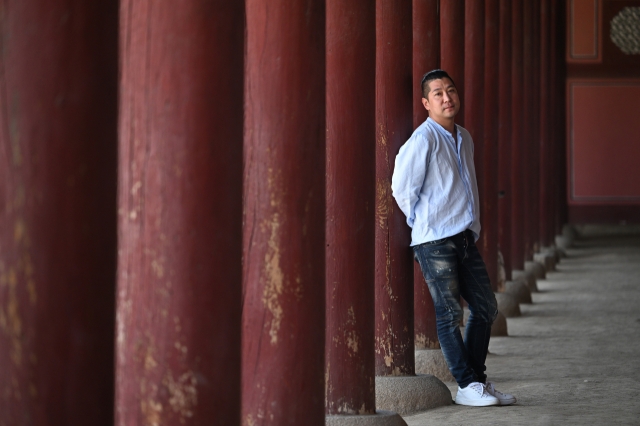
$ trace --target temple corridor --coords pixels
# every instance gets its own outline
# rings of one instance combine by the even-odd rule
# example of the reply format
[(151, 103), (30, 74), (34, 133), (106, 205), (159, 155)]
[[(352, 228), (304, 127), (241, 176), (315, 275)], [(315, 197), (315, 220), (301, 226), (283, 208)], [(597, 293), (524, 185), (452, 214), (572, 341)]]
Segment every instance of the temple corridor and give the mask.
[[(482, 225), (477, 242), (498, 307), (490, 362), (504, 388), (518, 394), (520, 405), (478, 413), (522, 416), (524, 422), (557, 421), (563, 409), (586, 407), (609, 373), (616, 381), (596, 402), (609, 401), (624, 390), (637, 397), (633, 354), (614, 342), (632, 343), (637, 324), (631, 260), (637, 259), (637, 240), (596, 238), (584, 233), (584, 224), (640, 224), (640, 79), (640, 0), (110, 0), (4, 0), (0, 2), (0, 426), (319, 426), (392, 425), (477, 412), (451, 407), (450, 379), (436, 331), (434, 306), (410, 247), (411, 229), (392, 195), (391, 182), (399, 149), (428, 115), (422, 103), (421, 79), (428, 70), (446, 69), (461, 97), (455, 123), (468, 131), (466, 166), (474, 165), (479, 197), (452, 195), (437, 207), (446, 213), (460, 200), (474, 201), (469, 218)], [(440, 175), (453, 182), (456, 164)], [(602, 322), (609, 319), (619, 327), (608, 330)]]

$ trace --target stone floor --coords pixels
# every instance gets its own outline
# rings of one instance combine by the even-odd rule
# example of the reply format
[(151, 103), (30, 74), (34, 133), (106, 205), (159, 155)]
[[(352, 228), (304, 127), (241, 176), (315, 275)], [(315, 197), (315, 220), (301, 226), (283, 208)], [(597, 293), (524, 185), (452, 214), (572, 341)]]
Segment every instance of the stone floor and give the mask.
[[(509, 337), (492, 338), (487, 363), (489, 379), (497, 383), (498, 389), (514, 394), (519, 400), (514, 406), (480, 408), (451, 405), (404, 418), (409, 426), (445, 425), (640, 425), (640, 235), (593, 235), (576, 241), (555, 271), (547, 273), (547, 279), (538, 281), (539, 292), (533, 294), (533, 304), (521, 306), (522, 316), (508, 319)], [(456, 383), (447, 383), (455, 397)]]

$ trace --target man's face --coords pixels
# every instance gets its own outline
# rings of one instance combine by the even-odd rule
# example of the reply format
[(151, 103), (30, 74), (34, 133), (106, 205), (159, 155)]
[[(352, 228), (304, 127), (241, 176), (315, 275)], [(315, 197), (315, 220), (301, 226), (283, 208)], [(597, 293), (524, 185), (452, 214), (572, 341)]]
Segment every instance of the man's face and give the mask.
[(422, 100), (424, 107), (429, 111), (429, 115), (437, 122), (441, 119), (448, 120), (453, 119), (460, 109), (460, 103), (457, 90), (451, 80), (447, 78), (431, 80), (428, 84), (429, 87), (428, 98)]

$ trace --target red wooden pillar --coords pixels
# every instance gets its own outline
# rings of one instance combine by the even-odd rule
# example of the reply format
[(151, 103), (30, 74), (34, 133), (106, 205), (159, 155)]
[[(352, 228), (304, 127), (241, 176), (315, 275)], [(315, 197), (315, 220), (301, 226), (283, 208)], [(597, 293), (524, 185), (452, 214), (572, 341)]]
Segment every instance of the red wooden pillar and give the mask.
[(534, 254), (540, 251), (539, 225), (540, 221), (539, 210), (540, 173), (539, 169), (540, 159), (540, 81), (540, 0), (530, 0), (531, 28), (530, 32), (531, 42), (531, 65), (530, 69), (531, 77), (531, 99), (530, 103), (532, 108), (531, 115), (531, 141), (529, 154), (530, 178), (530, 188), (529, 192), (530, 208), (527, 209), (528, 219), (529, 251), (530, 255), (528, 259), (532, 259)]
[(549, 63), (550, 72), (549, 85), (549, 110), (550, 118), (549, 125), (550, 129), (549, 133), (550, 147), (552, 162), (551, 166), (559, 180), (553, 187), (552, 196), (551, 227), (555, 244), (555, 235), (561, 235), (561, 228), (562, 224), (559, 223), (559, 206), (561, 202), (561, 186), (563, 185), (564, 177), (561, 173), (561, 169), (560, 165), (562, 154), (565, 148), (565, 141), (558, 140), (558, 131), (559, 119), (558, 115), (566, 108), (564, 104), (558, 105), (560, 101), (558, 90), (560, 89), (560, 65), (564, 60), (564, 54), (565, 50), (559, 44), (561, 31), (560, 27), (559, 17), (561, 10), (566, 5), (560, 0), (550, 0)]
[(538, 126), (535, 117), (534, 97), (533, 30), (533, 0), (522, 0), (522, 42), (522, 116), (520, 138), (522, 145), (522, 155), (520, 159), (519, 166), (522, 182), (523, 193), (522, 202), (523, 222), (520, 231), (523, 235), (524, 260), (533, 260), (533, 246), (532, 225), (535, 218), (537, 221), (537, 212), (534, 207), (535, 203), (534, 196), (535, 179), (534, 175), (535, 161), (533, 146), (536, 144), (534, 128)]
[(326, 414), (375, 414), (374, 314), (374, 267), (375, 133), (375, 5), (366, 0), (344, 2), (337, 0), (327, 0), (326, 107), (327, 133), (326, 145), (326, 312)]
[[(413, 74), (412, 91), (414, 99), (413, 104), (413, 128), (417, 127), (428, 118), (428, 113), (421, 102), (422, 96), (420, 88), (421, 79), (425, 73), (439, 67), (440, 59), (440, 33), (438, 9), (438, 0), (413, 0), (413, 12), (412, 17), (413, 33)], [(414, 261), (414, 319), (415, 345), (417, 349), (439, 349), (435, 317), (435, 312), (431, 296), (418, 263)]]
[(465, 112), (465, 127), (474, 139), (474, 160), (477, 182), (480, 195), (480, 219), (484, 218), (484, 206), (482, 202), (484, 195), (484, 151), (485, 147), (484, 128), (484, 19), (484, 0), (465, 0), (464, 21), (464, 78), (465, 96), (462, 100), (462, 107)]
[(561, 234), (563, 225), (568, 222), (567, 201), (567, 154), (565, 129), (566, 111), (565, 102), (566, 84), (565, 79), (566, 75), (565, 52), (564, 48), (566, 41), (566, 0), (553, 0), (552, 11), (552, 53), (551, 57), (555, 63), (552, 67), (554, 102), (555, 109), (553, 126), (554, 130), (553, 140), (556, 147), (557, 171), (560, 181), (557, 187), (555, 223), (556, 234)]
[(246, 5), (246, 23), (247, 27), (245, 96), (244, 273), (242, 384), (242, 425), (323, 425), (325, 420), (324, 398), (325, 284), (325, 3), (321, 1), (247, 0)]
[(238, 3), (185, 1), (177, 9), (171, 1), (147, 2), (124, 0), (121, 6), (121, 52), (119, 193), (118, 197), (119, 241), (117, 332), (116, 424), (238, 424), (240, 419), (240, 360), (242, 173), (243, 6)]
[(511, 137), (512, 103), (512, 81), (511, 77), (512, 65), (512, 0), (500, 0), (499, 9), (499, 29), (498, 94), (499, 98), (498, 113), (499, 117), (498, 132), (498, 214), (499, 218), (498, 225), (498, 245), (503, 258), (506, 280), (511, 280), (511, 272), (513, 268), (511, 257), (511, 207), (513, 198), (511, 180), (511, 152), (513, 145)]
[(391, 191), (391, 179), (397, 153), (412, 132), (412, 37), (412, 24), (411, 3), (391, 0), (376, 0), (376, 7), (376, 187), (375, 268), (376, 328), (376, 374), (380, 376), (398, 375), (414, 375), (415, 369), (413, 310), (413, 259), (410, 244), (410, 229), (406, 223), (406, 218), (393, 199)]
[[(484, 99), (483, 108), (485, 112), (484, 119), (484, 139), (482, 160), (484, 165), (483, 170), (483, 191), (480, 195), (483, 208), (481, 217), (482, 233), (480, 245), (487, 269), (494, 291), (498, 290), (499, 281), (498, 274), (498, 191), (499, 155), (498, 151), (499, 133), (499, 114), (500, 108), (499, 87), (500, 83), (499, 72), (499, 11), (499, 0), (485, 0), (484, 81)], [(476, 145), (476, 153), (478, 150), (478, 145)]]
[(540, 99), (540, 125), (540, 157), (539, 170), (540, 174), (539, 207), (539, 230), (540, 242), (543, 247), (549, 247), (553, 242), (553, 209), (557, 179), (553, 165), (554, 161), (552, 153), (552, 146), (550, 138), (551, 132), (550, 124), (552, 107), (551, 103), (550, 66), (551, 61), (550, 56), (551, 52), (550, 45), (550, 12), (551, 0), (542, 0), (540, 4), (540, 89), (539, 93)]
[(523, 57), (522, 20), (523, 4), (517, 1), (512, 3), (511, 65), (511, 162), (510, 166), (511, 170), (511, 265), (513, 269), (524, 270), (524, 223), (523, 217), (524, 203), (524, 158), (525, 138), (523, 127), (523, 109), (524, 105), (523, 88), (524, 81), (522, 73)]
[(439, 0), (413, 0), (412, 7), (413, 49), (413, 79), (412, 83), (413, 103), (413, 128), (417, 127), (428, 118), (428, 112), (422, 104), (421, 81), (424, 74), (429, 71), (436, 69), (440, 66), (440, 17), (438, 12), (439, 6)]
[(113, 425), (113, 345), (115, 300), (116, 238), (117, 46), (117, 2), (77, 2), (61, 0), (8, 1), (0, 5), (0, 36), (3, 54), (0, 58), (0, 342), (0, 425)]
[(511, 187), (511, 254), (512, 270), (524, 270), (524, 262), (525, 258), (524, 249), (525, 238), (524, 203), (525, 192), (524, 178), (526, 174), (524, 157), (526, 144), (528, 138), (524, 131), (523, 120), (524, 97), (523, 88), (523, 4), (520, 0), (512, 3), (512, 56), (511, 85)]
[[(440, 0), (441, 58), (441, 68), (446, 71), (454, 80), (460, 96), (463, 106), (465, 103), (464, 88), (465, 76), (465, 48), (464, 44), (465, 40), (464, 30), (465, 24), (465, 0)], [(464, 125), (464, 111), (462, 108), (455, 119), (457, 124)]]
[[(552, 0), (551, 7), (551, 53), (550, 57), (551, 77), (551, 97), (552, 119), (551, 123), (552, 133), (551, 137), (553, 141), (554, 163), (555, 175), (561, 179), (560, 182), (564, 181), (565, 177), (562, 173), (563, 168), (562, 161), (566, 147), (566, 143), (561, 137), (561, 129), (562, 121), (560, 117), (564, 108), (557, 103), (563, 101), (560, 90), (564, 91), (564, 78), (559, 75), (562, 62), (565, 60), (563, 46), (564, 32), (561, 28), (563, 24), (562, 19), (566, 5), (564, 1), (558, 0)], [(554, 198), (555, 204), (553, 214), (553, 226), (555, 235), (562, 235), (562, 225), (560, 209), (561, 204), (565, 201), (562, 196), (563, 190), (560, 183), (556, 187), (554, 193)]]

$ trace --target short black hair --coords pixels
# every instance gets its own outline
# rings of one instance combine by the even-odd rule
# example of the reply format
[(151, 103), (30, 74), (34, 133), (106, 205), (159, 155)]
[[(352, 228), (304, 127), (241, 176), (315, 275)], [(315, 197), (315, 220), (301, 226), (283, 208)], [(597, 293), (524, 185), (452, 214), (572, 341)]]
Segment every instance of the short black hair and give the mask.
[(421, 86), (422, 96), (426, 99), (429, 91), (428, 88), (428, 83), (431, 81), (444, 78), (448, 78), (452, 82), (455, 88), (455, 83), (446, 71), (439, 69), (435, 69), (426, 73), (422, 78), (421, 82)]

